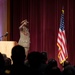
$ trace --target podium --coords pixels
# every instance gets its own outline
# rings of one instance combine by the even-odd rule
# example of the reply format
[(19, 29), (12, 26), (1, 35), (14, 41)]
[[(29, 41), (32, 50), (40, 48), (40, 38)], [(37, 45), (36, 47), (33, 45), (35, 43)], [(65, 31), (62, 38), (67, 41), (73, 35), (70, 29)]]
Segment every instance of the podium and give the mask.
[(6, 54), (7, 57), (11, 58), (11, 50), (16, 44), (17, 46), (17, 42), (15, 41), (0, 41), (0, 51), (2, 54)]

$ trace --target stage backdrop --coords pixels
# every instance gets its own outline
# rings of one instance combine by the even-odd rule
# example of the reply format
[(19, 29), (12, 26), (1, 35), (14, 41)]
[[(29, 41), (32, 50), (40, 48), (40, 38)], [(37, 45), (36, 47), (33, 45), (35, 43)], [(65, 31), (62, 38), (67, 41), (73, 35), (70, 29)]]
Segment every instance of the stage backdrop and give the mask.
[(10, 13), (11, 19), (10, 17), (11, 22), (10, 33), (11, 33), (10, 38), (10, 40), (17, 41), (18, 43), (19, 37), (19, 30), (20, 22), (25, 19), (28, 19), (29, 23), (30, 36), (31, 40), (30, 48), (30, 52), (33, 51), (40, 51), (38, 52), (46, 51), (48, 54), (48, 59), (53, 58), (55, 58), (58, 62), (58, 55), (57, 57), (58, 49), (56, 44), (57, 42), (57, 38), (60, 22), (60, 18), (61, 14), (62, 6), (64, 6), (64, 10), (65, 24), (64, 22), (65, 26), (65, 30), (67, 39), (67, 45), (69, 57), (68, 60), (73, 64), (75, 64), (75, 59), (74, 61), (75, 53), (75, 0), (11, 0), (10, 5), (11, 5), (10, 8), (11, 12)]

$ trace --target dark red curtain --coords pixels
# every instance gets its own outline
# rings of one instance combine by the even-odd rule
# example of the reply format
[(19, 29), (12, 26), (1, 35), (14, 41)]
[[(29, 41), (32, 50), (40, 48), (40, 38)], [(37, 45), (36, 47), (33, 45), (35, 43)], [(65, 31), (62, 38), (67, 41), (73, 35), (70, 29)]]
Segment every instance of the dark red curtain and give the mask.
[(19, 37), (19, 29), (18, 29), (20, 25), (20, 22), (25, 19), (28, 19), (29, 23), (30, 37), (31, 39), (30, 52), (33, 51), (40, 51), (38, 52), (46, 51), (48, 55), (49, 60), (51, 58), (55, 58), (58, 62), (58, 55), (57, 57), (58, 49), (56, 43), (57, 43), (57, 39), (58, 31), (60, 23), (60, 18), (62, 6), (64, 7), (65, 24), (65, 28), (67, 40), (67, 45), (69, 57), (68, 59), (74, 66), (75, 62), (75, 59), (74, 61), (75, 53), (74, 55), (75, 51), (74, 48), (75, 48), (74, 44), (75, 40), (75, 35), (74, 31), (75, 27), (75, 0), (11, 0), (10, 12), (11, 18), (11, 40), (17, 41), (18, 43)]

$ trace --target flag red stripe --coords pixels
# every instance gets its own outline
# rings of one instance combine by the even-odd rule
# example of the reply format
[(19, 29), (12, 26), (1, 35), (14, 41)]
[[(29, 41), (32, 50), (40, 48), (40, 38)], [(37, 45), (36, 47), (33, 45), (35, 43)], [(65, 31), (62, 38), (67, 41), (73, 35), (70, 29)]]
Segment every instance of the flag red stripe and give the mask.
[[(65, 41), (66, 38), (64, 30), (62, 33), (61, 30), (59, 30), (58, 36), (59, 34), (57, 41), (57, 42), (59, 45), (61, 49), (57, 51), (59, 51), (58, 55), (60, 63), (61, 62), (64, 60), (66, 60), (67, 54), (66, 49), (67, 51), (66, 42), (65, 43), (66, 39)], [(58, 42), (58, 40), (59, 40), (59, 41)]]

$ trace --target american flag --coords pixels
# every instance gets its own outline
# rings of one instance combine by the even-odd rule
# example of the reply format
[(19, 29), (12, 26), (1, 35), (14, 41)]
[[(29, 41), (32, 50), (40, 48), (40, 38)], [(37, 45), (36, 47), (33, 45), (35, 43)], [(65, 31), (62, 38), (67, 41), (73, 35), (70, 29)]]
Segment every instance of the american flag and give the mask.
[(66, 38), (64, 26), (64, 10), (62, 8), (62, 12), (60, 21), (60, 25), (57, 39), (58, 52), (58, 56), (60, 64), (62, 64), (68, 57), (67, 47)]

